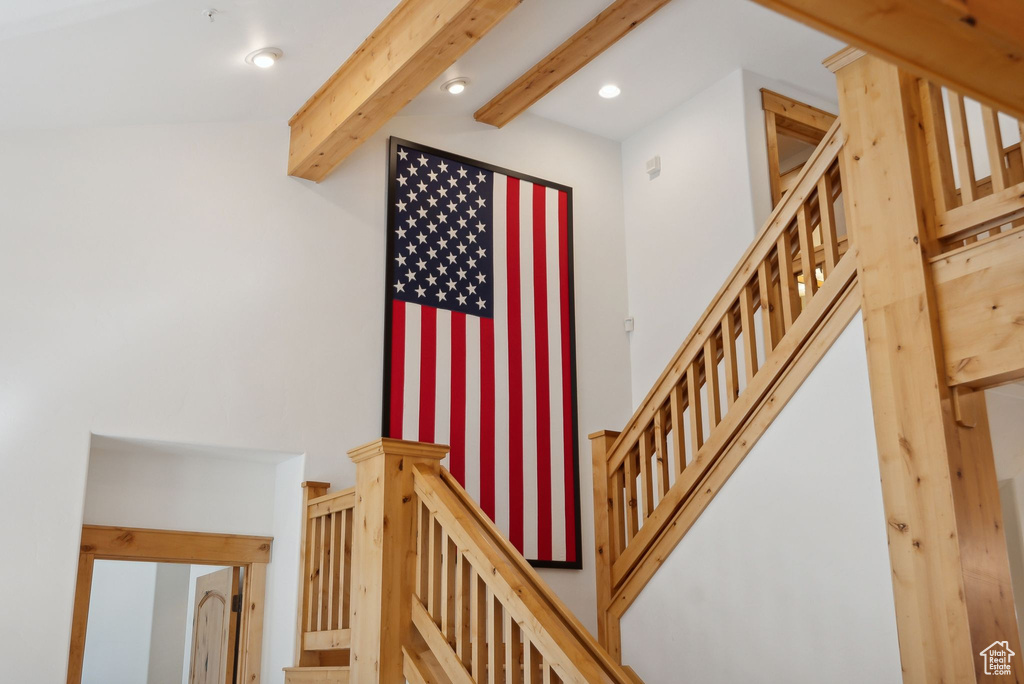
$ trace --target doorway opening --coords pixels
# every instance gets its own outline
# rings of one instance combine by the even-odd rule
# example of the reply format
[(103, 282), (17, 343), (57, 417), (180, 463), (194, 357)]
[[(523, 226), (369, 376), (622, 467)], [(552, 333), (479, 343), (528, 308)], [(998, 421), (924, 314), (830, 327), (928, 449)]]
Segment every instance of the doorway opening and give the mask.
[(84, 525), (82, 535), (69, 657), (68, 684), (156, 681), (189, 684), (229, 684), (260, 680), (266, 575), (273, 538), (265, 537)]

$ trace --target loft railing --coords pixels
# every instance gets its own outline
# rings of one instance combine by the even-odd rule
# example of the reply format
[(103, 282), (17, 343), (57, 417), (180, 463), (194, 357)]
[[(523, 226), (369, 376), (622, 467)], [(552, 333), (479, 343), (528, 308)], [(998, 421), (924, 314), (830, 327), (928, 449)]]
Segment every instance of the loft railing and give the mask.
[(415, 471), (415, 492), (418, 499), (416, 585), (412, 619), (423, 646), (420, 652), (429, 652), (454, 682), (579, 683), (613, 682), (631, 684), (636, 681), (619, 668), (553, 593), (446, 470), (435, 473), (421, 467)]
[[(920, 89), (924, 130), (936, 216), (936, 235), (946, 252), (1024, 226), (1024, 164), (1021, 141), (1024, 136), (1024, 123), (931, 82), (920, 80)], [(990, 175), (978, 178), (978, 170), (987, 168)]]
[[(618, 616), (664, 559), (664, 548), (652, 556), (652, 549), (710, 473), (829, 312), (847, 294), (856, 277), (853, 257), (845, 256), (847, 243), (843, 219), (840, 153), (844, 142), (839, 121), (835, 122), (769, 220), (621, 433), (603, 432), (591, 435), (594, 461), (599, 627), (601, 643), (618, 657)], [(622, 590), (628, 579), (639, 577), (627, 596)]]
[(1021, 327), (1021, 313), (1024, 309), (1021, 284), (1024, 280), (1024, 161), (1020, 139), (1024, 138), (1024, 123), (923, 79), (918, 84), (928, 165), (927, 174), (934, 203), (934, 243), (927, 251), (930, 258), (947, 385), (953, 388), (953, 408), (959, 421), (961, 394), (1024, 378), (1024, 331)]

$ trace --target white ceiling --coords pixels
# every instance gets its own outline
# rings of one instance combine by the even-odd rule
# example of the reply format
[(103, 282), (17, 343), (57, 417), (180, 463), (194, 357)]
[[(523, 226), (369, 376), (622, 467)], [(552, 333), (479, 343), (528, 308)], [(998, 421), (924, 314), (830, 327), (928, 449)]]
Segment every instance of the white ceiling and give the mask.
[[(214, 121), (277, 120), (283, 124), (397, 3), (393, 0), (1, 0), (0, 13), (0, 129)], [(834, 100), (833, 78), (819, 63), (842, 45), (745, 0), (675, 0), (531, 109), (535, 114), (614, 139), (622, 139), (734, 69), (744, 66)], [(403, 112), (467, 116), (600, 11), (610, 0), (527, 0)], [(246, 53), (263, 46), (282, 47), (286, 56), (272, 70), (260, 70), (243, 63)], [(471, 79), (470, 89), (457, 98), (441, 92), (440, 83), (456, 74)], [(601, 100), (595, 91), (606, 82), (618, 83), (624, 92), (616, 100)], [(201, 13), (210, 7), (219, 10), (211, 24)]]

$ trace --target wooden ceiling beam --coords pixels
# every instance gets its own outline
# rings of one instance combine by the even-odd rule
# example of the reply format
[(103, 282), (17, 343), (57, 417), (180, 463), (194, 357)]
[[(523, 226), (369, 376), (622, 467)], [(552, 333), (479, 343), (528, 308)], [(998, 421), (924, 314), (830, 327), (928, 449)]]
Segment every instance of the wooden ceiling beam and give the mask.
[(616, 0), (592, 20), (475, 113), (475, 120), (501, 128), (507, 124), (566, 80), (666, 4), (670, 0)]
[(1024, 31), (1024, 3), (1001, 0), (914, 0), (843, 0), (839, 2), (822, 2), (818, 0), (753, 0), (760, 4), (872, 53), (917, 75), (947, 86), (961, 93), (1013, 116), (1024, 119)]
[(402, 0), (327, 82), (317, 91), (289, 121), (291, 130), (288, 174), (319, 182), (360, 145), (449, 67), (522, 0)]

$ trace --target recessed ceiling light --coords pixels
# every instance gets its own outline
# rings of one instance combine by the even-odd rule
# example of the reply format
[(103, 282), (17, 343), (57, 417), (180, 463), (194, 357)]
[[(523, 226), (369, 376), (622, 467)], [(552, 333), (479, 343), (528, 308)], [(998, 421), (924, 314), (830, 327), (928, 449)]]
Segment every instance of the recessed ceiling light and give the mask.
[(620, 95), (621, 91), (619, 87), (613, 84), (609, 84), (602, 86), (597, 93), (603, 98), (608, 99), (614, 98)]
[(445, 82), (442, 86), (442, 90), (448, 92), (449, 94), (456, 95), (461, 94), (466, 88), (468, 84), (468, 80), (463, 78), (456, 78)]
[(265, 69), (271, 67), (283, 56), (283, 52), (278, 48), (269, 47), (256, 50), (245, 57), (245, 62)]

